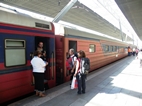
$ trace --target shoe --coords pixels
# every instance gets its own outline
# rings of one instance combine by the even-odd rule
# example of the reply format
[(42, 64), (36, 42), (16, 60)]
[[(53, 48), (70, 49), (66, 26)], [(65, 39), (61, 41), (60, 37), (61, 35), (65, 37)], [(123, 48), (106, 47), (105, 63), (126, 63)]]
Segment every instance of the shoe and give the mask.
[(85, 94), (85, 90), (82, 90), (82, 93)]
[(39, 96), (39, 92), (36, 92), (36, 96)]
[(82, 94), (85, 94), (85, 92), (82, 92)]
[(46, 95), (42, 93), (40, 93), (39, 96), (41, 97), (45, 97)]
[(81, 93), (76, 93), (79, 95), (81, 95)]
[(77, 94), (81, 94), (81, 92), (77, 92)]

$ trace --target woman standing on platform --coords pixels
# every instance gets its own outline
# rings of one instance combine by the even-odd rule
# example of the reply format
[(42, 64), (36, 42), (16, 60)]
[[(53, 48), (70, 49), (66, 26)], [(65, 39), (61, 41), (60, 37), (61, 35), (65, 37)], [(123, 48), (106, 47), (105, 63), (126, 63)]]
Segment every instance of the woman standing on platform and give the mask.
[(84, 70), (80, 70), (84, 68), (82, 68), (83, 66), (81, 64), (81, 59), (86, 57), (85, 52), (83, 51), (79, 51), (78, 54), (78, 58), (76, 64), (76, 68), (75, 72), (74, 77), (76, 77), (78, 84), (78, 92), (76, 93), (80, 94), (83, 93), (84, 94), (85, 93), (86, 85), (85, 78), (86, 80), (86, 74), (82, 74), (84, 73)]
[(33, 69), (33, 73), (35, 80), (35, 87), (36, 95), (41, 96), (39, 97), (43, 97), (46, 95), (42, 92), (44, 92), (44, 73), (46, 65), (48, 65), (48, 62), (45, 63), (40, 57), (41, 57), (42, 53), (40, 51), (36, 51), (34, 54), (34, 57), (31, 61), (31, 62)]

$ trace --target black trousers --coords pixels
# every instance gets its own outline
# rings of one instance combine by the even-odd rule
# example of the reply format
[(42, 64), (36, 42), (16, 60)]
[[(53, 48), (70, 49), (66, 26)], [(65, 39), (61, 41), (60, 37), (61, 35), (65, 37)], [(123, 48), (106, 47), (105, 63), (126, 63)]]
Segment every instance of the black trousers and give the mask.
[(35, 81), (35, 91), (42, 92), (44, 91), (44, 73), (39, 73), (33, 72), (34, 77)]
[(87, 75), (78, 73), (76, 76), (76, 77), (78, 84), (78, 92), (79, 94), (84, 93), (85, 93), (86, 85), (85, 78), (86, 80), (86, 76)]
[(73, 77), (75, 73), (75, 69), (72, 74), (70, 69), (69, 73), (71, 74), (70, 80), (72, 81)]
[(133, 52), (133, 56), (135, 56), (135, 53), (137, 52)]

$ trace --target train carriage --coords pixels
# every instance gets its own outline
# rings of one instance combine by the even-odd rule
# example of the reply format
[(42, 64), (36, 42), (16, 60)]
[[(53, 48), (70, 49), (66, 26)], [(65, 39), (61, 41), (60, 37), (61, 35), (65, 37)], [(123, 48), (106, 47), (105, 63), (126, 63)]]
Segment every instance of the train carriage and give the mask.
[(4, 8), (0, 8), (0, 15), (1, 13), (0, 22), (0, 73), (0, 103), (16, 98), (34, 91), (34, 86), (31, 85), (33, 79), (32, 76), (32, 68), (30, 62), (32, 53), (36, 50), (37, 47), (39, 42), (43, 42), (44, 46), (44, 48), (46, 51), (47, 56), (46, 58), (49, 63), (45, 72), (45, 85), (49, 85), (46, 87), (50, 88), (56, 85), (55, 80), (56, 82), (55, 71), (55, 44), (54, 27), (52, 23), (38, 20), (32, 18), (27, 16), (17, 15), (17, 12), (11, 11), (9, 9), (7, 13)]
[[(58, 28), (55, 27), (55, 31), (57, 30), (58, 32), (54, 33), (56, 34), (55, 40), (56, 38), (56, 66), (58, 75), (56, 76), (58, 80), (58, 76), (59, 74), (59, 78), (62, 79), (60, 82), (65, 82), (70, 80), (70, 74), (65, 65), (66, 59), (66, 55), (70, 48), (73, 48), (75, 51), (76, 52), (80, 50), (84, 50), (86, 54), (87, 57), (90, 58), (91, 67), (90, 71), (92, 71), (103, 66), (113, 62), (117, 60), (127, 56), (127, 50), (128, 44), (115, 40), (110, 39), (103, 37), (87, 32), (71, 28), (64, 27), (60, 25), (54, 25), (57, 26)], [(58, 30), (59, 28), (61, 31)], [(63, 78), (60, 77), (62, 76)], [(62, 55), (63, 54), (65, 55)]]

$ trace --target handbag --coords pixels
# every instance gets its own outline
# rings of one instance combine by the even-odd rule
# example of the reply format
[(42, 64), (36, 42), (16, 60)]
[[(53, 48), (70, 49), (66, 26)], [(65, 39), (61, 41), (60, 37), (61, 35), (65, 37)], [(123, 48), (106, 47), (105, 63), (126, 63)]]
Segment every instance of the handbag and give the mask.
[(73, 77), (71, 85), (71, 89), (74, 89), (78, 88), (78, 83), (76, 77)]

